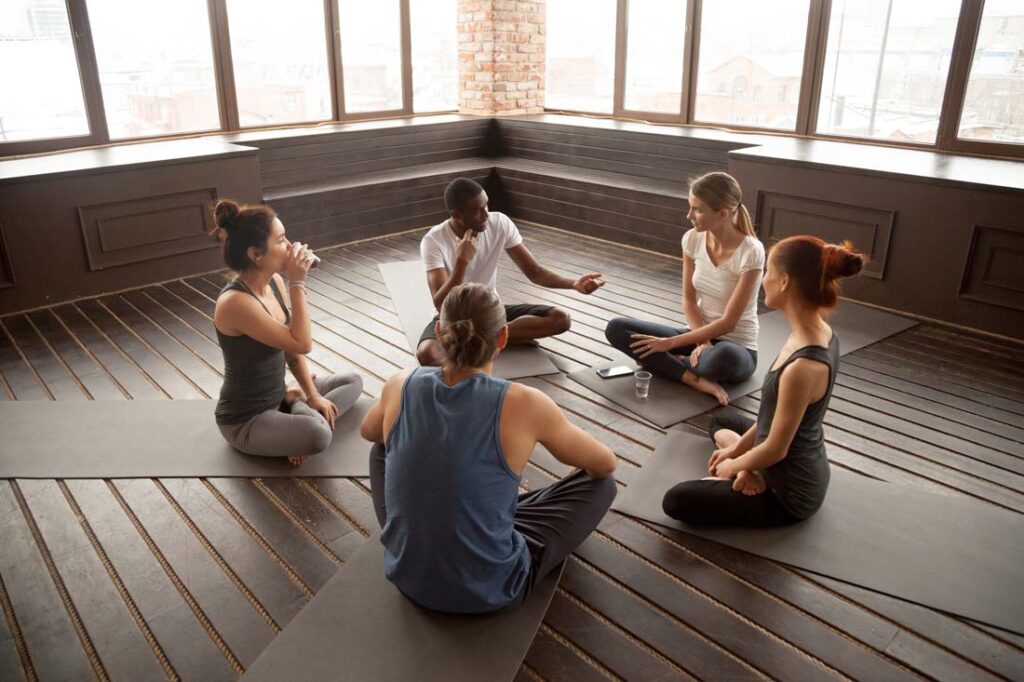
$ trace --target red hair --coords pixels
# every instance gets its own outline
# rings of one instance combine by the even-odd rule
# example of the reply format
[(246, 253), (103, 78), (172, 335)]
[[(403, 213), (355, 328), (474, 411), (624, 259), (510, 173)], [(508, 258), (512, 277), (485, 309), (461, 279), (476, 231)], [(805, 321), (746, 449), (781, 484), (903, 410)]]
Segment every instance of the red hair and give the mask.
[(866, 259), (864, 255), (854, 250), (853, 244), (848, 241), (838, 244), (831, 244), (813, 236), (793, 236), (778, 242), (771, 251), (771, 257), (779, 271), (789, 276), (801, 296), (809, 303), (819, 308), (830, 309), (836, 305), (839, 291), (839, 278), (852, 276), (861, 272)]

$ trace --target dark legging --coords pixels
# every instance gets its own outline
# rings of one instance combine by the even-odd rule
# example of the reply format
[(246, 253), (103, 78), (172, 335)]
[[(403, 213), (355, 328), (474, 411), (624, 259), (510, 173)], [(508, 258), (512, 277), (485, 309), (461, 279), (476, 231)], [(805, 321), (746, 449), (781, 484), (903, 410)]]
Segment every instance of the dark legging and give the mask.
[(654, 372), (674, 381), (680, 381), (687, 370), (698, 376), (720, 383), (736, 383), (748, 379), (755, 370), (757, 362), (757, 352), (729, 341), (712, 340), (712, 347), (702, 351), (697, 365), (692, 367), (689, 357), (696, 345), (689, 345), (677, 348), (669, 352), (656, 353), (640, 360), (630, 347), (632, 334), (642, 334), (660, 337), (670, 337), (688, 332), (688, 328), (675, 328), (657, 323), (621, 317), (610, 320), (604, 333), (610, 344)]
[[(574, 473), (546, 487), (524, 493), (519, 496), (515, 514), (514, 527), (524, 538), (531, 555), (531, 566), (527, 594), (537, 583), (570, 555), (597, 526), (608, 510), (618, 490), (613, 477), (595, 478), (580, 469)], [(377, 517), (382, 529), (387, 519), (385, 500), (385, 447), (376, 443), (370, 450), (370, 474), (373, 502)]]
[[(664, 512), (672, 518), (694, 525), (765, 526), (778, 526), (791, 524), (799, 520), (785, 509), (770, 488), (757, 495), (749, 496), (733, 490), (731, 480), (693, 480), (679, 483), (671, 488), (665, 495), (662, 502)], [(729, 429), (742, 436), (755, 422), (734, 412), (713, 417), (709, 431), (711, 438), (720, 429)]]

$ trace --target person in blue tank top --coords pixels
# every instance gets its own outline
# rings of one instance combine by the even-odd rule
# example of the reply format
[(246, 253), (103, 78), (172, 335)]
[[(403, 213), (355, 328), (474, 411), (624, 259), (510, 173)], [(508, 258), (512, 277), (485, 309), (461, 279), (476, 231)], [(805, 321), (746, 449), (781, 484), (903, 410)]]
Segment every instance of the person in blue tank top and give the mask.
[(822, 506), (831, 476), (822, 426), (839, 366), (839, 340), (824, 318), (838, 301), (838, 279), (860, 273), (865, 258), (852, 250), (852, 244), (831, 245), (814, 236), (796, 236), (779, 241), (771, 251), (763, 284), (766, 306), (783, 311), (792, 331), (763, 382), (757, 422), (737, 414), (714, 417), (709, 431), (717, 447), (709, 460), (709, 478), (679, 483), (665, 494), (662, 508), (669, 517), (696, 525), (778, 526), (810, 518)]
[[(441, 367), (420, 367), (399, 373), (386, 381), (380, 401), (369, 411), (362, 425), (362, 436), (373, 443), (370, 458), (372, 494), (385, 552), (385, 575), (405, 596), (425, 607), (443, 612), (484, 613), (519, 604), (541, 579), (561, 563), (590, 534), (610, 507), (617, 490), (612, 474), (616, 461), (612, 450), (569, 422), (553, 400), (538, 390), (491, 376), (492, 361), (509, 341), (504, 309), (496, 294), (481, 284), (471, 283), (453, 287), (444, 300), (435, 330), (448, 358)], [(532, 451), (539, 442), (558, 460), (577, 470), (550, 486), (520, 494), (520, 481)]]

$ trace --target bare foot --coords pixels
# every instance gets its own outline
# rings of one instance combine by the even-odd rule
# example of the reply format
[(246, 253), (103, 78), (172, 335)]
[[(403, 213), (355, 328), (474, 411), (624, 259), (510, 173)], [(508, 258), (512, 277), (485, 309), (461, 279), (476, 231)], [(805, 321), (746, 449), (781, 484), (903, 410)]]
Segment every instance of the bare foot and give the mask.
[(751, 496), (763, 493), (766, 489), (766, 484), (763, 477), (759, 472), (742, 471), (737, 474), (736, 481), (740, 488), (740, 492), (745, 495)]
[(288, 461), (294, 466), (299, 466), (307, 462), (310, 458), (310, 456), (296, 456), (292, 457), (288, 457)]
[(698, 376), (689, 371), (685, 371), (683, 377), (683, 383), (695, 389), (708, 394), (715, 398), (721, 405), (725, 406), (729, 404), (730, 398), (727, 392), (717, 383), (709, 379)]

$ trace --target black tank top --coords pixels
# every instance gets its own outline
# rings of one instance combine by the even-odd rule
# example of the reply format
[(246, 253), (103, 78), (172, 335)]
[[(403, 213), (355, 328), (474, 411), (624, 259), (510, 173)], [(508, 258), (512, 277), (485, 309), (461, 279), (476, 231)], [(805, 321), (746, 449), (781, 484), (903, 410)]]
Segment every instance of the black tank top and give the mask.
[(830, 479), (830, 471), (826, 452), (822, 425), (834, 385), (839, 359), (839, 340), (834, 331), (828, 347), (806, 346), (794, 351), (781, 367), (768, 373), (763, 382), (761, 400), (757, 421), (755, 444), (761, 444), (769, 434), (777, 404), (780, 377), (787, 367), (797, 359), (805, 358), (824, 363), (829, 366), (829, 381), (827, 391), (821, 399), (807, 407), (784, 459), (767, 468), (764, 473), (766, 483), (787, 510), (797, 518), (808, 518), (822, 506)]
[[(217, 335), (224, 358), (224, 380), (215, 412), (216, 423), (226, 425), (244, 423), (253, 417), (266, 411), (278, 409), (285, 396), (285, 358), (282, 350), (268, 346), (246, 335), (228, 336), (218, 330)], [(270, 281), (271, 289), (285, 313), (285, 324), (290, 323), (290, 313), (273, 277)], [(224, 287), (220, 295), (231, 290), (242, 291), (260, 300), (245, 284), (238, 280), (233, 280)], [(260, 301), (261, 306), (270, 314), (269, 309)]]

